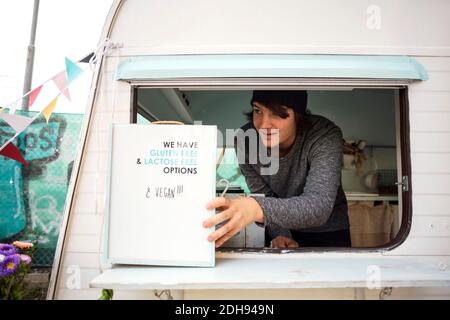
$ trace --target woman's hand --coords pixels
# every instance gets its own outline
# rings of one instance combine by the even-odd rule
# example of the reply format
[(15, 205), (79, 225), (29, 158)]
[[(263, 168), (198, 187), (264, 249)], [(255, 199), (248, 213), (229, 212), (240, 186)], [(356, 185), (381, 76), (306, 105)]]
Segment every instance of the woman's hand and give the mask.
[(221, 208), (223, 211), (204, 221), (203, 225), (206, 229), (212, 227), (224, 221), (229, 220), (224, 225), (208, 236), (208, 241), (212, 242), (216, 241), (215, 246), (219, 247), (226, 241), (236, 234), (242, 229), (252, 222), (264, 222), (264, 218), (262, 209), (256, 200), (251, 197), (244, 197), (240, 197), (234, 198), (216, 197), (205, 206), (209, 210)]
[(271, 248), (295, 248), (299, 247), (299, 245), (296, 241), (291, 238), (283, 236), (278, 236), (272, 240), (271, 243)]

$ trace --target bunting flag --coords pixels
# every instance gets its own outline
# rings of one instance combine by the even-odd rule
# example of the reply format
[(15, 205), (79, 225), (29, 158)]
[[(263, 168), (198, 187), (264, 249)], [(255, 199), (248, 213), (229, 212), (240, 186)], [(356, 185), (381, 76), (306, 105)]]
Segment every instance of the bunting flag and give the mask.
[(40, 86), (33, 90), (29, 95), (29, 107), (31, 107), (34, 103), (41, 90), (43, 86), (44, 85), (40, 85)]
[(53, 77), (52, 79), (62, 94), (70, 101), (71, 101), (70, 96), (69, 89), (68, 91), (67, 73), (65, 69), (64, 71), (62, 71)]
[[(22, 132), (33, 122), (36, 117), (32, 118), (15, 114), (16, 110), (22, 105), (23, 98), (27, 95), (25, 95), (20, 99), (18, 99), (12, 103), (0, 108), (0, 119), (4, 121), (16, 131), (15, 136), (10, 140), (0, 146), (0, 155), (14, 160), (26, 166), (28, 165), (20, 151), (11, 141), (18, 136)], [(41, 112), (48, 122), (57, 104), (58, 98), (62, 93), (70, 102), (71, 100), (68, 87), (73, 81), (83, 73), (83, 70), (75, 63), (66, 57), (65, 60), (65, 70), (60, 72), (27, 94), (29, 95), (28, 106), (31, 107), (37, 99), (44, 85), (45, 85), (52, 80), (60, 92)]]
[(12, 114), (2, 113), (0, 113), (0, 119), (2, 119), (10, 125), (17, 133), (21, 132), (27, 128), (31, 123), (35, 119), (24, 116)]
[[(30, 92), (28, 93), (29, 97), (28, 107), (31, 107), (35, 102), (45, 84), (50, 81), (54, 82), (60, 92), (56, 98), (48, 104), (42, 112), (48, 123), (49, 119), (53, 112), (57, 104), (58, 98), (62, 93), (70, 102), (71, 99), (68, 87), (73, 81), (83, 73), (83, 70), (75, 63), (66, 57), (65, 60), (65, 70), (60, 72)], [(14, 114), (22, 103), (23, 97), (6, 106), (6, 108), (0, 106), (0, 119), (4, 120), (9, 125), (16, 131), (16, 137), (22, 132), (33, 122), (35, 118), (31, 118)], [(0, 154), (27, 165), (26, 161), (22, 157), (19, 150), (10, 141), (5, 144), (0, 146)], [(8, 108), (9, 112), (3, 112)]]
[(82, 73), (82, 69), (76, 65), (76, 64), (66, 57), (65, 56), (65, 61), (67, 77), (67, 81), (69, 85)]
[(28, 164), (22, 156), (20, 152), (16, 146), (11, 142), (9, 142), (4, 148), (0, 150), (0, 155), (10, 158), (26, 166), (28, 165)]
[(46, 118), (47, 124), (52, 113), (56, 106), (59, 95), (42, 111), (42, 112), (44, 116)]

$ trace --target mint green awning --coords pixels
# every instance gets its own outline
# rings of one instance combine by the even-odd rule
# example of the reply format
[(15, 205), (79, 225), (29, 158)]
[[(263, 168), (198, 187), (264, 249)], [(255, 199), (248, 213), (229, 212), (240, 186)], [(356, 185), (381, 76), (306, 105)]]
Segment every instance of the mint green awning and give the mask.
[(358, 55), (303, 55), (281, 54), (277, 55), (267, 54), (226, 54), (224, 55), (158, 55), (133, 57), (122, 61), (117, 69), (115, 77), (116, 80), (143, 80), (189, 78), (267, 78), (344, 78), (367, 79), (390, 79), (427, 80), (428, 76), (424, 67), (413, 58), (406, 56)]

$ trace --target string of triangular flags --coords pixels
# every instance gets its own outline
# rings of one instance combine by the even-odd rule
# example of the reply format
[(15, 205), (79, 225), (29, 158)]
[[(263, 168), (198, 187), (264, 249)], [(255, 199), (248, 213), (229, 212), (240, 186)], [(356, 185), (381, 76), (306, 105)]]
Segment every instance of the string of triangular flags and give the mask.
[[(28, 165), (23, 157), (19, 149), (13, 144), (13, 140), (29, 127), (32, 122), (42, 114), (48, 122), (57, 104), (59, 98), (62, 94), (71, 102), (69, 87), (72, 82), (81, 75), (85, 70), (81, 69), (78, 65), (66, 57), (65, 60), (65, 70), (58, 73), (43, 83), (12, 103), (0, 108), (0, 118), (13, 128), (16, 134), (0, 147), (0, 155), (17, 161), (24, 165)], [(14, 114), (16, 110), (18, 103), (28, 96), (29, 106), (30, 107), (34, 104), (42, 89), (48, 82), (53, 82), (60, 92), (46, 106), (46, 107), (33, 117), (28, 117)], [(8, 107), (9, 113), (4, 112)]]

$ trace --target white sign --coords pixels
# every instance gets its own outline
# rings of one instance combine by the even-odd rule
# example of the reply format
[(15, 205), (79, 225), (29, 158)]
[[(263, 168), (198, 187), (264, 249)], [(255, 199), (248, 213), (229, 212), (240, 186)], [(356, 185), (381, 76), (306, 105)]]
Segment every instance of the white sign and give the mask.
[(156, 125), (114, 124), (111, 131), (110, 162), (106, 207), (108, 220), (106, 226), (106, 256), (109, 263), (118, 264), (164, 265), (177, 266), (214, 266), (215, 260), (214, 244), (207, 241), (208, 234), (214, 231), (214, 228), (206, 229), (202, 226), (203, 221), (214, 214), (214, 210), (205, 209), (206, 203), (215, 197), (217, 134), (217, 126), (189, 125)]

